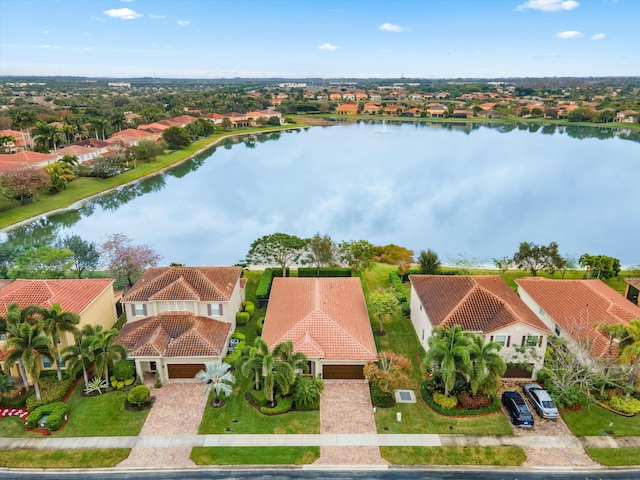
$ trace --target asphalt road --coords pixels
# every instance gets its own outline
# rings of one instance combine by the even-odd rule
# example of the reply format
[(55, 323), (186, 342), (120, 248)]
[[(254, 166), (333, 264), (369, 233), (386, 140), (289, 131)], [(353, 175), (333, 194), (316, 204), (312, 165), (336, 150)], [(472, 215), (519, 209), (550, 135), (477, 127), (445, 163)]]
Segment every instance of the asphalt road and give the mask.
[(485, 469), (481, 470), (424, 470), (410, 469), (378, 471), (357, 470), (353, 471), (327, 471), (292, 469), (288, 470), (242, 470), (236, 469), (218, 470), (200, 469), (196, 471), (192, 470), (184, 470), (131, 472), (105, 471), (58, 472), (48, 471), (41, 472), (31, 471), (20, 472), (0, 470), (0, 477), (4, 480), (22, 480), (34, 478), (41, 478), (49, 480), (73, 480), (77, 479), (106, 480), (124, 479), (133, 480), (155, 479), (160, 480), (198, 480), (202, 479), (223, 480), (294, 480), (298, 479), (311, 480), (344, 480), (353, 479), (392, 480), (562, 480), (640, 480), (640, 470), (627, 470), (562, 472), (536, 471), (512, 471), (501, 469), (493, 471)]

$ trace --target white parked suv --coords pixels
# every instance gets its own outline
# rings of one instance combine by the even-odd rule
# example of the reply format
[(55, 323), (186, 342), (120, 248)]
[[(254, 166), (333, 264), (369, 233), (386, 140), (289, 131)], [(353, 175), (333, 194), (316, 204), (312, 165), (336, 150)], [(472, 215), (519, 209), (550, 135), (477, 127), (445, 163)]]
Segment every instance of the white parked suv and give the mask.
[(559, 413), (557, 408), (550, 396), (548, 392), (539, 385), (535, 383), (528, 383), (524, 385), (523, 389), (526, 396), (534, 408), (541, 417), (549, 419), (554, 419), (559, 417)]

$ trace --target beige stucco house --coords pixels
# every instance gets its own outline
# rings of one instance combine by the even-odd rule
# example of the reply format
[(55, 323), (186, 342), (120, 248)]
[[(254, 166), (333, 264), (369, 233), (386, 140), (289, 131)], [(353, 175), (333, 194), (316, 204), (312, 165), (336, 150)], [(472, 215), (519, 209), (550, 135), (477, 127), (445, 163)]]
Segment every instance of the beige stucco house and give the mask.
[(193, 378), (198, 371), (204, 369), (204, 363), (223, 358), (228, 350), (229, 338), (236, 325), (235, 315), (240, 310), (244, 295), (241, 279), (242, 267), (193, 267), (172, 266), (168, 267), (155, 267), (148, 269), (125, 296), (122, 301), (127, 315), (127, 321), (116, 341), (129, 349), (129, 357), (134, 359), (138, 373), (154, 373), (158, 371), (162, 381), (174, 378)]
[[(528, 308), (499, 276), (462, 276), (410, 275), (411, 291), (411, 320), (419, 340), (424, 349), (429, 350), (428, 341), (434, 327), (440, 327), (460, 325), (463, 330), (473, 332), (483, 336), (486, 342), (494, 341), (503, 345), (500, 353), (509, 366), (504, 377), (530, 377), (542, 367), (549, 329)], [(514, 364), (528, 363), (528, 368), (523, 368)], [(525, 357), (517, 350), (525, 350), (529, 353)]]
[(295, 351), (304, 353), (309, 360), (310, 374), (320, 375), (325, 379), (363, 379), (363, 365), (377, 359), (377, 352), (360, 280), (356, 278), (274, 278), (265, 319), (262, 337), (271, 350), (280, 343), (291, 340)]
[[(21, 309), (35, 304), (49, 309), (55, 304), (60, 304), (62, 311), (75, 313), (80, 316), (80, 322), (78, 328), (88, 325), (101, 325), (105, 330), (111, 328), (117, 320), (116, 303), (120, 300), (121, 292), (115, 293), (113, 289), (114, 279), (24, 280), (19, 279), (0, 286), (0, 312), (6, 316), (7, 306), (16, 301)], [(57, 345), (58, 351), (74, 343), (73, 333), (65, 332), (60, 332), (61, 342)], [(4, 360), (4, 344), (6, 340), (5, 335), (0, 335), (0, 360)], [(46, 359), (42, 359), (42, 369), (54, 369), (57, 367)], [(18, 374), (16, 366), (14, 373)]]

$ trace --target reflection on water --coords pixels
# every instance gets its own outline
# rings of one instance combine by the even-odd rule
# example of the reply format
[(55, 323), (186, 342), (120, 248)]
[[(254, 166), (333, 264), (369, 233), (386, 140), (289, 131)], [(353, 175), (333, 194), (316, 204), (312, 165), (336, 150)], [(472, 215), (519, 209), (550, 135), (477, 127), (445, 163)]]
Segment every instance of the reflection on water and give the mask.
[(317, 232), (328, 233), (337, 241), (365, 238), (376, 244), (396, 243), (415, 250), (432, 248), (445, 260), (463, 255), (487, 261), (515, 253), (521, 240), (539, 243), (559, 242), (561, 253), (576, 255), (586, 252), (618, 257), (624, 265), (640, 263), (637, 240), (640, 236), (640, 223), (630, 212), (637, 203), (638, 165), (640, 157), (640, 133), (627, 130), (542, 124), (403, 123), (389, 119), (291, 132), (276, 132), (231, 138), (172, 169), (93, 200), (81, 208), (48, 217), (8, 232), (7, 241), (17, 244), (53, 243), (59, 236), (73, 233), (98, 243), (109, 233), (122, 232), (139, 242), (151, 244), (163, 254), (163, 263), (208, 264), (232, 264), (242, 259), (254, 239), (277, 230), (308, 237)]

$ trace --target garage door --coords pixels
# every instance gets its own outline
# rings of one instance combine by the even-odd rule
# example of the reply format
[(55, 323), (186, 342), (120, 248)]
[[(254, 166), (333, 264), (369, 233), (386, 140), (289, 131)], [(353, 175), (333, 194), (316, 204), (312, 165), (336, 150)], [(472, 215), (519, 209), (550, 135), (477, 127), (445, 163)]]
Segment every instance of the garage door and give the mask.
[(363, 369), (363, 365), (323, 365), (323, 379), (364, 379)]
[(197, 373), (201, 370), (204, 370), (205, 368), (204, 364), (168, 364), (167, 366), (169, 378), (194, 378)]

